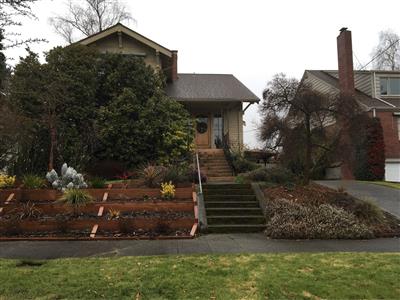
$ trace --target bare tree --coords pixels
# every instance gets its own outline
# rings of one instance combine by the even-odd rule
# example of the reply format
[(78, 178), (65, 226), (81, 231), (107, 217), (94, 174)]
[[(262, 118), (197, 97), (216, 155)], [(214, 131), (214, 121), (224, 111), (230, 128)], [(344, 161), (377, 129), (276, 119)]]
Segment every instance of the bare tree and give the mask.
[(76, 32), (80, 35), (87, 36), (97, 33), (114, 25), (121, 21), (129, 22), (134, 20), (124, 4), (119, 0), (84, 0), (77, 2), (72, 0), (68, 0), (67, 4), (67, 13), (64, 15), (58, 15), (49, 19), (50, 24), (53, 26), (55, 31), (69, 43), (74, 41)]
[(379, 33), (379, 42), (373, 51), (371, 56), (374, 63), (374, 68), (380, 70), (400, 70), (400, 36), (393, 31), (388, 29)]
[(343, 127), (344, 122), (339, 122), (341, 111), (347, 111), (348, 105), (344, 110), (340, 98), (333, 96), (320, 93), (310, 88), (304, 83), (300, 85), (296, 79), (292, 78), (287, 78), (285, 74), (276, 74), (268, 84), (263, 93), (263, 101), (261, 105), (262, 123), (260, 129), (260, 137), (266, 144), (266, 149), (278, 151), (282, 151), (287, 160), (293, 161), (298, 158), (301, 162), (301, 171), (303, 176), (304, 184), (308, 183), (314, 170), (321, 167), (322, 163), (326, 158), (328, 153), (332, 153), (339, 142)]
[[(0, 0), (0, 27), (3, 32), (4, 43), (3, 44), (4, 49), (15, 47), (22, 45), (27, 45), (31, 43), (47, 41), (45, 39), (39, 38), (35, 38), (21, 39), (19, 32), (15, 30), (15, 27), (22, 26), (22, 22), (20, 20), (21, 17), (27, 17), (32, 19), (36, 18), (31, 9), (32, 5), (40, 0)], [(9, 30), (10, 26), (14, 30)]]

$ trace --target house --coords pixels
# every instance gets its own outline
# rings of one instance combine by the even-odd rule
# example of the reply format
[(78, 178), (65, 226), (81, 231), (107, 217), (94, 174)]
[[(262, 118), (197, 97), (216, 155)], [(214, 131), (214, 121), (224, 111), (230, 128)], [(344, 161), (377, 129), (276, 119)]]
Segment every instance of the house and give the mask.
[(166, 94), (182, 103), (196, 120), (195, 129), (196, 127), (195, 145), (200, 149), (220, 148), (224, 139), (229, 142), (232, 147), (241, 149), (243, 145), (243, 115), (245, 111), (251, 104), (259, 102), (259, 98), (231, 74), (186, 74), (178, 73), (178, 51), (166, 48), (119, 23), (110, 28), (81, 40), (77, 43), (98, 49), (101, 53), (120, 53), (142, 57), (147, 64), (164, 73), (167, 80)]
[[(330, 94), (340, 94), (354, 97), (362, 109), (369, 115), (380, 119), (383, 131), (385, 146), (385, 180), (390, 181), (400, 182), (400, 71), (354, 71), (353, 67), (352, 52), (351, 31), (343, 29), (337, 39), (338, 45), (338, 70), (307, 70), (305, 71), (301, 82), (308, 85), (320, 92)], [(343, 173), (336, 176), (349, 179), (352, 175)]]

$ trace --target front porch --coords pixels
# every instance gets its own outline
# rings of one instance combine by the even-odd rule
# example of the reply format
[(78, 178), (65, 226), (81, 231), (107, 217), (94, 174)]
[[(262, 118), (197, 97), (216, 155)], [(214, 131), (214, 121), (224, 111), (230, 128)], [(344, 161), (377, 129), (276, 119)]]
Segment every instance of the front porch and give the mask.
[(242, 102), (212, 102), (194, 101), (192, 102), (183, 102), (184, 106), (188, 110), (195, 121), (195, 143), (197, 149), (222, 149), (224, 140), (229, 143), (230, 147), (237, 149), (243, 149), (243, 121)]

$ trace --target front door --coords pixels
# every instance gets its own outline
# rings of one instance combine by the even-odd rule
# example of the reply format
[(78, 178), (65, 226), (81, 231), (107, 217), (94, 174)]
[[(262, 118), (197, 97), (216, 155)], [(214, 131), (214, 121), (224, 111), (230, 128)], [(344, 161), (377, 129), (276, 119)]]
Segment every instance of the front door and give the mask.
[(196, 116), (196, 131), (195, 142), (197, 147), (200, 148), (210, 148), (210, 118), (206, 115), (198, 115), (200, 116)]

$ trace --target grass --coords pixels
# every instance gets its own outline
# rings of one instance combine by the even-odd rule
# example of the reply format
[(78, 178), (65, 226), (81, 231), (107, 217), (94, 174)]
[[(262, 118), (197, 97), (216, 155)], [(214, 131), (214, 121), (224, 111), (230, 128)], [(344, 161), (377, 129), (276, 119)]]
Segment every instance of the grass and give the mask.
[(400, 189), (400, 183), (391, 182), (383, 181), (361, 181), (363, 182), (370, 183), (378, 185), (380, 185), (393, 188), (398, 189)]
[(400, 253), (385, 254), (371, 253), (342, 253), (304, 254), (266, 254), (219, 255), (164, 256), (142, 257), (64, 259), (41, 261), (0, 260), (0, 299), (96, 299), (100, 298), (111, 299), (312, 299), (377, 298), (400, 299), (400, 287), (398, 283), (400, 271)]

